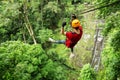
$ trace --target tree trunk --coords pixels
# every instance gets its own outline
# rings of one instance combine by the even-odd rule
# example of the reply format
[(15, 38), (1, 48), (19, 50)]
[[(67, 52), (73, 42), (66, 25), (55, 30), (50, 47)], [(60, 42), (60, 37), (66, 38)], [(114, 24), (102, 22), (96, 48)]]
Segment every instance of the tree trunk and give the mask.
[(34, 44), (37, 44), (34, 33), (32, 27), (28, 18), (27, 7), (27, 0), (26, 0), (23, 8), (24, 8), (24, 17), (25, 25), (29, 33), (33, 40)]

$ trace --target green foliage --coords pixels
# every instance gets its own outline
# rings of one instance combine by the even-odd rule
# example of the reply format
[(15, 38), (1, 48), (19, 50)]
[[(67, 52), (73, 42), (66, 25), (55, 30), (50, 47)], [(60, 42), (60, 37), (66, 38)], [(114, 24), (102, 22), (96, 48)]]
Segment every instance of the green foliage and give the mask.
[(116, 80), (117, 78), (118, 77), (119, 77), (120, 70), (119, 65), (120, 67), (120, 51), (114, 51), (114, 49), (112, 47), (108, 46), (104, 49), (104, 50), (102, 54), (102, 61), (105, 68), (104, 67), (104, 72), (105, 72), (102, 80)]
[[(0, 21), (0, 34), (1, 36), (0, 37), (2, 41), (0, 41), (0, 42), (8, 40), (14, 37), (12, 36), (15, 35), (18, 37), (18, 34), (15, 33), (18, 32), (20, 27), (21, 26), (17, 26), (19, 23), (20, 25), (19, 20), (16, 24), (15, 20), (16, 21), (19, 19), (17, 19), (19, 16), (20, 11), (19, 11), (18, 7), (19, 9), (20, 5), (19, 3), (11, 3), (8, 1), (1, 1), (0, 10), (1, 11), (0, 18), (1, 18)], [(19, 37), (21, 37), (20, 35)], [(16, 39), (15, 37), (14, 39)]]
[[(98, 15), (99, 18), (105, 18), (113, 13), (115, 13), (120, 10), (120, 5), (119, 7), (120, 3), (118, 1), (116, 4), (108, 6), (109, 7), (105, 7), (99, 10), (97, 15)], [(99, 6), (97, 7), (103, 6), (108, 4), (113, 3), (119, 0), (95, 0), (97, 5)]]
[[(111, 31), (107, 32), (109, 33), (108, 36), (110, 37), (108, 37), (106, 46), (104, 50), (103, 49), (102, 57), (102, 61), (105, 68), (104, 67), (105, 74), (104, 72), (105, 76), (104, 74), (104, 79), (102, 80), (106, 79), (104, 80), (116, 80), (119, 75), (120, 71), (118, 66), (120, 66), (120, 45), (119, 47), (120, 41), (119, 42), (120, 37), (119, 35), (120, 35), (119, 27), (117, 26), (114, 27), (113, 25), (113, 29), (112, 27)], [(115, 18), (117, 19), (116, 16)], [(110, 22), (113, 23), (115, 22)], [(116, 25), (118, 25), (117, 23)]]
[(9, 41), (11, 42), (6, 42), (1, 44), (0, 47), (0, 70), (1, 74), (0, 75), (0, 79), (5, 80), (17, 80), (15, 79), (20, 80), (66, 80), (64, 68), (62, 66), (58, 65), (59, 64), (55, 62), (55, 63), (50, 59), (48, 57), (45, 53), (45, 52), (40, 45), (33, 45), (25, 44), (21, 42), (15, 41)]
[[(69, 23), (72, 12), (73, 13), (77, 14), (78, 18), (82, 17), (80, 16), (82, 15), (78, 13), (83, 9), (84, 9), (84, 5), (83, 4), (79, 4), (71, 5), (71, 0), (16, 0), (1, 0), (0, 3), (0, 44), (1, 42), (0, 49), (0, 70), (1, 74), (0, 75), (0, 79), (5, 80), (56, 80), (68, 80), (77, 78), (77, 72), (70, 71), (68, 71), (72, 69), (64, 63), (66, 63), (66, 58), (68, 58), (69, 54), (68, 49), (63, 45), (55, 45), (48, 42), (48, 37), (52, 37), (57, 40), (58, 39), (65, 39), (65, 37), (57, 35), (59, 34), (58, 30), (60, 30), (59, 25), (61, 28), (61, 24), (64, 20), (63, 17), (68, 22), (67, 26), (69, 26), (64, 29), (68, 30), (70, 26)], [(30, 45), (28, 44), (33, 44), (33, 40), (31, 36), (33, 36), (33, 34), (38, 44), (42, 44), (41, 45)], [(83, 49), (84, 48), (85, 50), (85, 47), (81, 46), (83, 47), (78, 47), (78, 49), (82, 49), (82, 51), (78, 53), (85, 53)], [(29, 33), (28, 26), (30, 30), (30, 25), (33, 32)], [(83, 3), (84, 2), (91, 2), (87, 0), (82, 0)], [(84, 62), (87, 62), (89, 59), (86, 57)], [(75, 0), (75, 2), (77, 2), (82, 1), (80, 0)], [(75, 60), (79, 62), (79, 57)], [(20, 42), (16, 42), (17, 40), (22, 41)], [(26, 44), (25, 44), (21, 42), (26, 42)], [(6, 41), (10, 41), (10, 42), (6, 42)], [(78, 62), (72, 61), (76, 63)], [(12, 39), (13, 42), (11, 42)], [(91, 51), (87, 52), (88, 53)]]
[[(120, 8), (119, 3), (120, 5), (119, 1), (117, 4), (116, 2), (115, 4), (108, 7), (103, 8), (98, 11), (98, 13), (97, 13), (99, 18), (104, 18), (105, 20), (105, 24), (103, 28), (103, 34), (106, 38), (107, 36), (105, 43), (106, 41), (105, 46), (105, 47), (102, 53), (102, 59), (103, 67), (104, 67), (101, 72), (99, 76), (99, 80), (115, 80), (120, 79), (119, 75), (120, 71), (119, 67), (117, 66), (120, 66), (120, 44), (119, 46), (120, 42), (120, 22), (119, 24), (120, 18)], [(112, 3), (116, 1), (117, 1), (119, 0), (95, 0), (97, 1), (97, 5), (98, 3), (100, 7), (101, 6)]]
[(48, 4), (44, 6), (43, 11), (43, 16), (44, 26), (46, 26), (48, 28), (53, 29), (57, 28), (57, 25), (59, 21), (60, 17), (59, 14), (60, 16), (60, 12), (61, 10), (56, 2), (48, 2)]
[[(0, 7), (1, 14), (0, 15), (0, 36), (0, 42), (4, 42), (10, 40), (18, 40), (33, 44), (33, 41), (28, 30), (28, 27), (31, 26), (34, 34), (35, 36), (36, 41), (39, 43), (41, 43), (39, 38), (40, 34), (41, 34), (39, 30), (47, 29), (48, 28), (54, 31), (58, 26), (59, 21), (62, 17), (60, 16), (63, 15), (63, 17), (65, 13), (63, 14), (60, 7), (58, 7), (62, 5), (57, 2), (53, 1), (43, 1), (39, 2), (39, 0), (30, 1), (20, 0), (16, 1), (12, 0), (13, 1), (1, 1), (0, 4), (1, 4)], [(67, 3), (63, 1), (62, 3)], [(45, 39), (41, 40), (44, 41), (44, 40)]]
[(115, 30), (111, 39), (110, 45), (114, 48), (114, 51), (119, 51), (120, 49), (120, 44), (119, 46), (120, 42), (120, 30)]
[(120, 12), (116, 12), (118, 13), (112, 14), (109, 16), (108, 17), (107, 19), (106, 17), (105, 27), (104, 25), (103, 35), (107, 36), (110, 32), (111, 34), (114, 29), (115, 29), (119, 30), (120, 28), (120, 22), (119, 24), (120, 19), (119, 21), (120, 16)]
[[(52, 34), (52, 30), (48, 29), (42, 29), (44, 30), (39, 30), (39, 32), (38, 36), (39, 34), (38, 39), (39, 39), (41, 43), (44, 43), (49, 40), (47, 39), (50, 37), (52, 37), (53, 33)], [(43, 35), (44, 35), (44, 36), (43, 37)]]
[(105, 76), (105, 70), (101, 69), (103, 70), (100, 69), (97, 73), (97, 80), (106, 80), (104, 76)]
[(120, 50), (120, 45), (119, 47), (120, 41), (120, 35), (119, 37), (120, 33), (120, 29), (119, 26), (120, 28), (119, 20), (120, 16), (119, 15), (120, 13), (118, 12), (114, 14), (113, 14), (106, 19), (105, 28), (104, 28), (103, 32), (106, 37), (108, 37), (106, 43), (104, 51), (103, 49), (102, 60), (103, 64), (105, 68), (103, 70), (105, 75), (104, 76), (103, 80), (116, 80), (119, 76), (119, 71), (120, 73), (119, 68), (118, 66), (120, 66), (119, 61), (120, 63), (120, 54), (119, 56), (120, 52), (119, 54)]
[(78, 80), (96, 80), (96, 74), (93, 68), (91, 68), (90, 64), (86, 64), (86, 66), (85, 64), (81, 70), (80, 76)]
[[(99, 18), (105, 18), (105, 17), (110, 15), (111, 13), (115, 13), (118, 9), (119, 11), (120, 6), (119, 8), (119, 3), (114, 4), (116, 5), (111, 5), (103, 8), (99, 10), (97, 15), (98, 15)], [(118, 0), (95, 0), (96, 2), (97, 7), (104, 6), (108, 4), (114, 3), (114, 2)]]

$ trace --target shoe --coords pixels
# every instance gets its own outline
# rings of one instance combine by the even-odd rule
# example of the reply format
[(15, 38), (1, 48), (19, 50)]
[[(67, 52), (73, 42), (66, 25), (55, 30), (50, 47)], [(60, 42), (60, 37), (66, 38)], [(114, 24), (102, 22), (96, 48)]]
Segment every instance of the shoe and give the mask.
[(50, 43), (51, 42), (55, 42), (55, 40), (51, 38), (49, 38)]
[(71, 58), (75, 57), (75, 54), (73, 53), (71, 53), (69, 58)]

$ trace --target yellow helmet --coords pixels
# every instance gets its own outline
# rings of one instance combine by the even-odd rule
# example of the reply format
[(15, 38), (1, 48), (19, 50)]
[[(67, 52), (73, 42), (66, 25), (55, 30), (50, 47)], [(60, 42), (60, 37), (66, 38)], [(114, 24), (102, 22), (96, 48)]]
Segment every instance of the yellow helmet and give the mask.
[(76, 19), (72, 21), (72, 27), (75, 28), (80, 26), (80, 21), (77, 19)]

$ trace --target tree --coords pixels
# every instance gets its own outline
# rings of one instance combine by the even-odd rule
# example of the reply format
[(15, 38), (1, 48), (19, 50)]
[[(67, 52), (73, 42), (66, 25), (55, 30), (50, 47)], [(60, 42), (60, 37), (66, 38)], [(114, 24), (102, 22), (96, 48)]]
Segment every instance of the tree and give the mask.
[(25, 44), (21, 42), (17, 41), (11, 41), (3, 43), (0, 46), (0, 70), (1, 74), (0, 75), (0, 79), (5, 80), (17, 80), (15, 79), (20, 80), (64, 80), (68, 79), (66, 77), (66, 71), (63, 66), (60, 66), (57, 62), (53, 62), (53, 60), (48, 57), (45, 52), (42, 48), (41, 45), (33, 45)]
[(119, 21), (120, 17), (120, 8), (119, 4), (120, 6), (119, 0), (103, 0), (99, 1), (97, 0), (97, 4), (98, 3), (101, 5), (99, 6), (108, 4), (113, 3), (114, 3), (113, 5), (103, 8), (98, 11), (98, 17), (104, 19), (105, 19), (105, 24), (103, 30), (103, 34), (105, 38), (106, 36), (105, 47), (102, 53), (102, 61), (104, 68), (102, 70), (103, 73), (101, 73), (105, 75), (104, 76), (102, 75), (100, 79), (105, 80), (116, 80), (120, 78), (119, 75), (120, 77), (119, 73), (120, 73), (118, 65), (119, 67), (120, 63), (120, 54), (119, 56), (120, 49), (120, 45), (119, 47), (120, 41), (120, 25)]
[(78, 80), (96, 80), (96, 74), (93, 68), (91, 68), (90, 64), (86, 64), (86, 66), (85, 64), (81, 70), (80, 76)]

